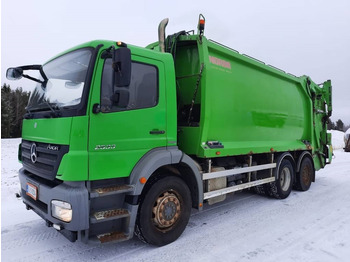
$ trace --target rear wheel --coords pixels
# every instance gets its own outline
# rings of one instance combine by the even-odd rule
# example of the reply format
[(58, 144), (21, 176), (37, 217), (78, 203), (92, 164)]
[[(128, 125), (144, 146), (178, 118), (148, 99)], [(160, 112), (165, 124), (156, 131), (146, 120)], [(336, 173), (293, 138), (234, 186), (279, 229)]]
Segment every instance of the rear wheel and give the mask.
[(278, 199), (284, 199), (288, 197), (292, 189), (294, 178), (294, 169), (292, 164), (290, 160), (285, 158), (281, 161), (281, 163), (277, 172), (276, 181), (272, 183), (266, 185), (266, 189), (267, 189), (269, 195)]
[(178, 177), (170, 176), (161, 179), (152, 184), (144, 196), (140, 205), (137, 218), (135, 231), (137, 236), (143, 241), (154, 245), (161, 246), (168, 244), (176, 240), (182, 233), (186, 227), (190, 216), (192, 204), (190, 190), (184, 181)]
[(313, 167), (312, 160), (308, 157), (304, 157), (301, 163), (300, 170), (297, 174), (296, 176), (295, 189), (302, 191), (307, 191), (310, 187), (315, 174), (315, 171)]

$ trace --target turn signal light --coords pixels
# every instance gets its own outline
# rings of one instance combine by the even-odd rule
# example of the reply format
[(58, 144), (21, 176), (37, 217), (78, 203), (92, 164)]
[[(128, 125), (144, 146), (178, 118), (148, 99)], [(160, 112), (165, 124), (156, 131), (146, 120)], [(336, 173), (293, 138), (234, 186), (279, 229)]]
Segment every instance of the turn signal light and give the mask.
[(139, 180), (141, 184), (145, 184), (147, 181), (148, 180), (144, 177), (141, 177)]

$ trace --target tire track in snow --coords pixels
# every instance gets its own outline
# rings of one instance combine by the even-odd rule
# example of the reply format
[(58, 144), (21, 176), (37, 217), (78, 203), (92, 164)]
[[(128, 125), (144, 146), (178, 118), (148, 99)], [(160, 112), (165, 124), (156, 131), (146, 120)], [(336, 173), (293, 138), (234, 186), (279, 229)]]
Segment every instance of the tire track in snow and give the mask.
[[(47, 240), (58, 238), (60, 234), (57, 231), (53, 230), (46, 231), (42, 233), (38, 234), (31, 234), (30, 232), (34, 233), (33, 232), (37, 233), (32, 229), (34, 228), (28, 228), (30, 229), (26, 231), (28, 232), (23, 232), (20, 230), (16, 230), (15, 232), (11, 231), (7, 231), (5, 235), (2, 236), (2, 251), (4, 251), (24, 246), (26, 246), (40, 242), (45, 241), (49, 241)], [(7, 234), (9, 234), (10, 232), (12, 236), (14, 235), (16, 236), (12, 239), (8, 239)]]
[[(2, 228), (3, 238), (2, 245), (3, 257), (11, 258), (11, 253), (17, 249), (25, 247), (33, 251), (22, 257), (13, 256), (15, 261), (47, 261), (47, 256), (51, 257), (50, 261), (90, 261), (98, 259), (106, 260), (122, 259), (127, 261), (129, 256), (142, 250), (152, 250), (156, 248), (145, 244), (135, 238), (130, 241), (118, 243), (113, 243), (101, 245), (94, 244), (71, 243), (53, 229), (47, 227), (39, 220)], [(200, 221), (205, 221), (210, 222), (223, 215), (227, 214), (230, 210), (234, 208), (235, 203), (252, 198), (254, 195), (249, 194), (238, 195), (237, 200), (229, 197), (227, 201), (220, 204), (211, 206), (206, 205), (204, 210), (200, 214), (196, 211), (192, 213), (191, 220), (195, 220), (199, 219), (199, 221), (190, 223), (185, 231), (195, 231), (204, 225)], [(42, 245), (41, 251), (35, 252), (36, 246)], [(46, 243), (50, 245), (42, 244)]]

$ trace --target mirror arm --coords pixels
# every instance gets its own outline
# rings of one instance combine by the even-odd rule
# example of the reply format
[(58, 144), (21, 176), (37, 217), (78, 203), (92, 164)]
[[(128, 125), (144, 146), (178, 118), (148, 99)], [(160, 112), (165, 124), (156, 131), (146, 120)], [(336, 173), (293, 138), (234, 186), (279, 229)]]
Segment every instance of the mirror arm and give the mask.
[(26, 65), (28, 66), (23, 66), (17, 67), (23, 70), (38, 70), (40, 73), (44, 80), (44, 81), (39, 80), (28, 75), (22, 74), (23, 77), (31, 80), (42, 84), (45, 88), (48, 81), (48, 79), (45, 73), (44, 73), (42, 65)]
[(46, 75), (43, 70), (43, 68), (40, 64), (40, 68), (39, 71), (44, 80), (43, 83), (45, 87), (46, 85), (46, 84), (48, 81), (48, 79)]
[(46, 85), (46, 82), (48, 81), (42, 81), (40, 80), (25, 74), (22, 74), (23, 77), (31, 80), (42, 84), (45, 85)]

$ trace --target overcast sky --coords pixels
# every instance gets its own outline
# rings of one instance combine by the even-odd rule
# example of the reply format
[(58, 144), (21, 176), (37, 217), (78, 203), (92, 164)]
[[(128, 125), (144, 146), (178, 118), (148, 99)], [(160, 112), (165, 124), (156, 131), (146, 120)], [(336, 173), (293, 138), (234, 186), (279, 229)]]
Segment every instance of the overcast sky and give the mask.
[(334, 109), (332, 120), (342, 119), (346, 124), (350, 123), (350, 0), (323, 1), (319, 0), (303, 0), (283, 1), (279, 0), (213, 1), (204, 0), (200, 1), (117, 1), (65, 0), (55, 1), (39, 0), (23, 1), (1, 0), (1, 83), (7, 83), (14, 87), (21, 86), (28, 91), (33, 85), (28, 79), (14, 82), (4, 78), (7, 67), (29, 64), (41, 64), (60, 52), (81, 43), (96, 39), (118, 40), (140, 46), (144, 46), (157, 40), (157, 28), (160, 21), (167, 16), (170, 20), (166, 32), (170, 34), (180, 31), (196, 29), (199, 12), (206, 17), (205, 35), (209, 38), (282, 69), (297, 76), (308, 75), (317, 83), (332, 79)]

